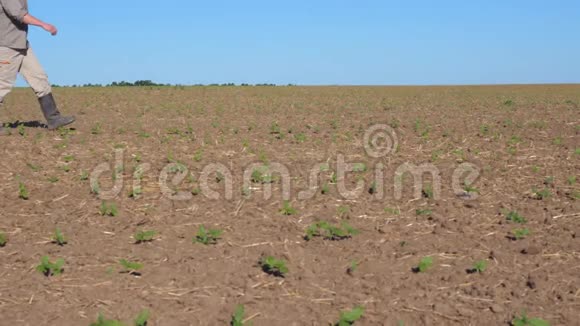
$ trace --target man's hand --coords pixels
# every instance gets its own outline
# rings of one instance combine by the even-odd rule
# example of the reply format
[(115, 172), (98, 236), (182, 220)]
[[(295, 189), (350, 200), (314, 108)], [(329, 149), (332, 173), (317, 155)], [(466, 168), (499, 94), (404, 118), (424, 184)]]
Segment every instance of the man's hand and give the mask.
[(50, 24), (44, 22), (40, 20), (29, 14), (27, 14), (23, 17), (22, 22), (29, 25), (39, 26), (54, 36), (57, 35), (58, 31), (56, 27)]
[(48, 32), (52, 35), (54, 36), (57, 35), (58, 31), (56, 27), (50, 24), (46, 23), (42, 25), (42, 28)]

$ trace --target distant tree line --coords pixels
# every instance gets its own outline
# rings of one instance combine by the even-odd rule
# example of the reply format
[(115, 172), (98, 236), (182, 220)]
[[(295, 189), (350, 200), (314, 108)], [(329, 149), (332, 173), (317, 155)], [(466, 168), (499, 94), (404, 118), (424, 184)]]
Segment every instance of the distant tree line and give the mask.
[[(216, 83), (208, 84), (180, 85), (182, 84), (164, 84), (156, 83), (150, 80), (138, 80), (134, 82), (121, 81), (119, 82), (116, 81), (106, 85), (89, 83), (85, 84), (63, 85), (54, 84), (51, 86), (56, 88), (63, 87), (70, 87), (74, 88), (81, 87), (174, 87), (197, 86), (227, 87), (233, 87), (237, 86), (246, 87), (270, 87), (283, 86), (281, 85), (266, 83), (252, 84), (244, 83), (240, 84), (230, 83), (224, 83), (220, 84)], [(285, 86), (296, 86), (293, 84), (289, 84)]]

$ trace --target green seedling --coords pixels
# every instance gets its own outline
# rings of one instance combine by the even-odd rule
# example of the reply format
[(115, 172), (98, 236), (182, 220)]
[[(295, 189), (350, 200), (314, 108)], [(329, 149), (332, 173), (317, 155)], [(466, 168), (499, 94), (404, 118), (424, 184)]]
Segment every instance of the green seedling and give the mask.
[(280, 135), (281, 133), (281, 129), (278, 123), (277, 122), (273, 122), (270, 127), (270, 134), (276, 135)]
[(64, 269), (63, 270), (64, 263), (65, 263), (63, 259), (57, 259), (54, 263), (50, 261), (49, 257), (47, 256), (43, 256), (40, 263), (36, 268), (37, 271), (41, 273), (47, 277), (53, 276), (57, 276), (63, 273)]
[(231, 326), (251, 326), (251, 324), (247, 322), (244, 322), (245, 318), (245, 307), (242, 305), (238, 305), (236, 308), (231, 320), (230, 325)]
[(26, 132), (25, 134), (25, 126), (23, 124), (19, 124), (17, 127), (18, 134), (22, 136), (25, 136)]
[(289, 271), (284, 260), (279, 260), (271, 256), (266, 257), (262, 257), (259, 261), (259, 265), (265, 273), (278, 277), (284, 278), (287, 273)]
[(82, 171), (80, 175), (80, 179), (81, 181), (85, 181), (89, 179), (89, 173), (86, 171)]
[(195, 162), (199, 162), (202, 161), (203, 157), (203, 151), (204, 150), (200, 149), (196, 151), (193, 157), (193, 158)]
[(258, 159), (265, 165), (267, 165), (269, 164), (269, 160), (267, 154), (262, 150), (261, 149), (258, 155)]
[(99, 195), (100, 193), (100, 185), (98, 181), (97, 180), (93, 180), (95, 181), (91, 182), (91, 193), (95, 195)]
[(150, 138), (151, 136), (150, 134), (144, 131), (140, 131), (139, 133), (138, 131), (138, 137), (143, 138)]
[(19, 185), (19, 198), (24, 200), (28, 200), (29, 198), (29, 193), (24, 183), (20, 182)]
[(518, 136), (515, 135), (511, 137), (508, 143), (510, 145), (514, 146), (522, 142), (522, 138)]
[(201, 225), (196, 236), (193, 240), (194, 243), (200, 243), (206, 245), (213, 245), (217, 244), (218, 240), (219, 240), (221, 235), (223, 232), (222, 230), (214, 229), (206, 229), (203, 225)]
[(512, 211), (507, 214), (507, 220), (518, 224), (523, 224), (527, 223), (527, 220), (517, 212), (516, 211)]
[(168, 127), (166, 131), (168, 135), (181, 135), (181, 131), (176, 127), (170, 127), (169, 129)]
[(331, 175), (330, 180), (331, 184), (337, 184), (338, 180), (338, 177), (336, 173), (334, 171)]
[(143, 264), (135, 262), (131, 262), (124, 259), (121, 259), (119, 262), (123, 268), (124, 269), (120, 272), (123, 273), (128, 273), (134, 275), (139, 275), (141, 274), (137, 272), (143, 268)]
[(567, 181), (568, 185), (573, 186), (575, 185), (577, 181), (577, 177), (576, 176), (572, 176), (567, 179)]
[(62, 143), (54, 145), (54, 148), (59, 149), (63, 149), (67, 148), (68, 145), (66, 141), (63, 141)]
[(353, 169), (353, 173), (354, 172), (360, 173), (368, 171), (367, 170), (367, 166), (363, 163), (357, 163), (355, 164), (354, 165), (352, 171)]
[(255, 169), (252, 171), (251, 180), (253, 183), (262, 184), (266, 184), (273, 183), (274, 181), (272, 176), (269, 172), (267, 166), (263, 166)]
[(433, 189), (431, 185), (426, 185), (422, 191), (422, 193), (423, 197), (429, 199), (433, 199), (434, 197), (434, 193)]
[[(123, 326), (127, 325), (117, 320), (111, 320), (105, 319), (105, 317), (101, 314), (99, 314), (96, 322), (90, 324), (90, 326)], [(149, 311), (147, 310), (143, 310), (135, 319), (132, 325), (135, 326), (147, 326), (148, 324), (149, 315)]]
[(372, 195), (377, 193), (377, 183), (375, 182), (373, 182), (370, 187), (368, 191), (370, 195), (371, 194)]
[(325, 183), (324, 185), (323, 183), (321, 190), (321, 194), (325, 195), (329, 193), (330, 192), (330, 188), (328, 184), (329, 183)]
[(462, 160), (464, 161), (466, 160), (466, 156), (464, 150), (462, 149), (456, 149), (451, 152), (456, 156), (458, 160)]
[(467, 270), (468, 275), (469, 274), (473, 274), (477, 273), (481, 274), (484, 273), (487, 268), (487, 261), (483, 260), (481, 260), (476, 262), (475, 262), (472, 268)]
[(0, 232), (0, 248), (6, 246), (8, 239), (7, 241), (7, 236), (3, 233)]
[(392, 215), (400, 215), (401, 213), (401, 211), (399, 209), (389, 208), (388, 207), (384, 209), (384, 212)]
[(37, 165), (35, 165), (31, 163), (27, 163), (27, 166), (34, 172), (39, 172), (41, 169), (41, 167)]
[(330, 240), (337, 241), (351, 238), (354, 235), (359, 234), (358, 230), (355, 229), (345, 222), (342, 223), (341, 227), (334, 226), (329, 223), (324, 221), (313, 224), (306, 230), (305, 240), (309, 241), (316, 237), (321, 237), (325, 240)]
[(551, 197), (552, 195), (549, 189), (538, 190), (534, 188), (533, 190), (532, 188), (532, 193), (531, 197), (534, 199), (539, 200), (543, 200)]
[(68, 243), (66, 239), (59, 228), (57, 228), (53, 237), (53, 243), (59, 245), (59, 246), (63, 246)]
[(516, 229), (512, 231), (512, 240), (521, 240), (526, 238), (530, 233), (529, 229), (525, 228), (523, 229)]
[(91, 134), (96, 135), (97, 135), (101, 134), (102, 130), (102, 128), (101, 123), (96, 123), (91, 129)]
[(432, 267), (433, 263), (433, 258), (431, 257), (425, 257), (421, 259), (418, 266), (414, 268), (413, 267), (413, 272), (416, 273), (424, 273), (426, 272)]
[(481, 125), (480, 128), (480, 134), (486, 136), (484, 135), (488, 135), (490, 131), (490, 126), (486, 125)]
[(429, 216), (434, 212), (430, 209), (417, 209), (416, 211), (416, 215), (421, 216)]
[[(195, 180), (195, 175), (193, 173), (189, 173), (187, 177), (187, 182), (190, 183), (195, 183), (196, 179)], [(142, 178), (142, 174), (141, 177), (139, 178)]]
[(438, 151), (434, 151), (431, 156), (431, 161), (434, 162), (438, 161), (439, 159), (444, 153), (442, 150), (436, 150)]
[(146, 242), (150, 242), (154, 240), (156, 233), (155, 231), (140, 231), (136, 233), (134, 237), (135, 239), (135, 243), (138, 244)]
[(465, 184), (463, 188), (464, 192), (468, 194), (478, 194), (480, 193), (478, 189), (469, 185), (467, 185)]
[(134, 322), (134, 326), (147, 326), (150, 314), (148, 310), (143, 310), (143, 311), (139, 313), (139, 315), (135, 318)]
[(562, 137), (558, 137), (554, 139), (553, 142), (554, 145), (559, 146), (563, 144), (563, 140)]
[(117, 206), (113, 203), (107, 204), (107, 203), (103, 201), (101, 204), (100, 209), (100, 214), (103, 216), (107, 216), (114, 217), (118, 215), (118, 211)]
[(106, 319), (105, 318), (102, 314), (99, 314), (96, 322), (90, 324), (90, 326), (124, 326), (126, 325), (121, 322), (116, 320), (112, 320)]
[(528, 318), (526, 313), (522, 313), (522, 315), (518, 317), (515, 317), (513, 321), (511, 323), (512, 326), (550, 326), (550, 323), (542, 319), (534, 318)]
[(175, 163), (170, 167), (168, 171), (171, 173), (183, 173), (187, 172), (187, 167), (184, 165), (180, 163)]
[(135, 199), (142, 195), (143, 193), (142, 188), (139, 186), (137, 186), (132, 189), (130, 195), (129, 193), (129, 197)]
[(430, 126), (422, 121), (421, 119), (416, 119), (414, 123), (413, 129), (415, 133), (416, 133), (421, 136), (420, 137), (424, 139), (428, 139), (430, 130)]
[(57, 183), (59, 180), (59, 178), (54, 176), (50, 177), (47, 180), (51, 183)]
[(506, 106), (510, 107), (514, 105), (514, 101), (512, 100), (507, 100), (503, 102), (504, 106)]
[(352, 325), (363, 317), (365, 309), (361, 306), (359, 306), (349, 311), (342, 311), (340, 314), (340, 318), (338, 322), (333, 325), (336, 326), (348, 326)]
[(347, 274), (352, 276), (354, 273), (358, 268), (360, 263), (356, 261), (352, 261), (347, 269)]
[(280, 212), (282, 214), (286, 216), (288, 216), (295, 215), (297, 212), (297, 210), (291, 206), (290, 202), (288, 201), (284, 201), (283, 206), (283, 207)]
[(75, 160), (75, 157), (72, 155), (68, 155), (64, 156), (63, 160), (68, 163), (69, 163)]
[(295, 140), (299, 143), (304, 143), (306, 140), (306, 135), (304, 133), (300, 133), (295, 135)]
[(339, 218), (343, 219), (348, 218), (348, 217), (350, 213), (350, 207), (348, 206), (339, 206), (337, 209), (337, 214)]

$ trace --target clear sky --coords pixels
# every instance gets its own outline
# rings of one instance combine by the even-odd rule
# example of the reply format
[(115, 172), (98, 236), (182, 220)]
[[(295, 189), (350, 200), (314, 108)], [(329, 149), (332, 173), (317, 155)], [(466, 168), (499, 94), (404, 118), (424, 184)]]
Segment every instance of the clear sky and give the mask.
[(56, 38), (36, 28), (30, 34), (31, 43), (48, 72), (52, 83), (63, 84), (102, 83), (123, 80), (151, 79), (158, 82), (187, 84), (204, 83), (353, 84), (476, 84), (515, 83), (580, 83), (580, 0), (401, 0), (397, 1), (353, 0), (246, 0), (217, 0), (207, 1), (185, 0), (28, 0), (31, 13), (57, 26), (60, 31)]

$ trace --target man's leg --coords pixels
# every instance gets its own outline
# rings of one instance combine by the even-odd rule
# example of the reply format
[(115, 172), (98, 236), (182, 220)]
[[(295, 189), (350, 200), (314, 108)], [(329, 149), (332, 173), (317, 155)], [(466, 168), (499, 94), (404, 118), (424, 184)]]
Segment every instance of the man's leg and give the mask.
[[(12, 89), (16, 80), (18, 72), (20, 68), (23, 58), (22, 52), (10, 48), (4, 47), (0, 47), (0, 105), (2, 104), (6, 96)], [(5, 131), (1, 122), (0, 123), (0, 135), (7, 134), (6, 129)]]
[(57, 107), (52, 94), (52, 89), (48, 79), (48, 77), (31, 48), (29, 48), (23, 58), (20, 72), (29, 85), (32, 87), (38, 98), (43, 113), (47, 121), (48, 128), (52, 130), (70, 124), (75, 121), (74, 117), (66, 117), (61, 115)]

